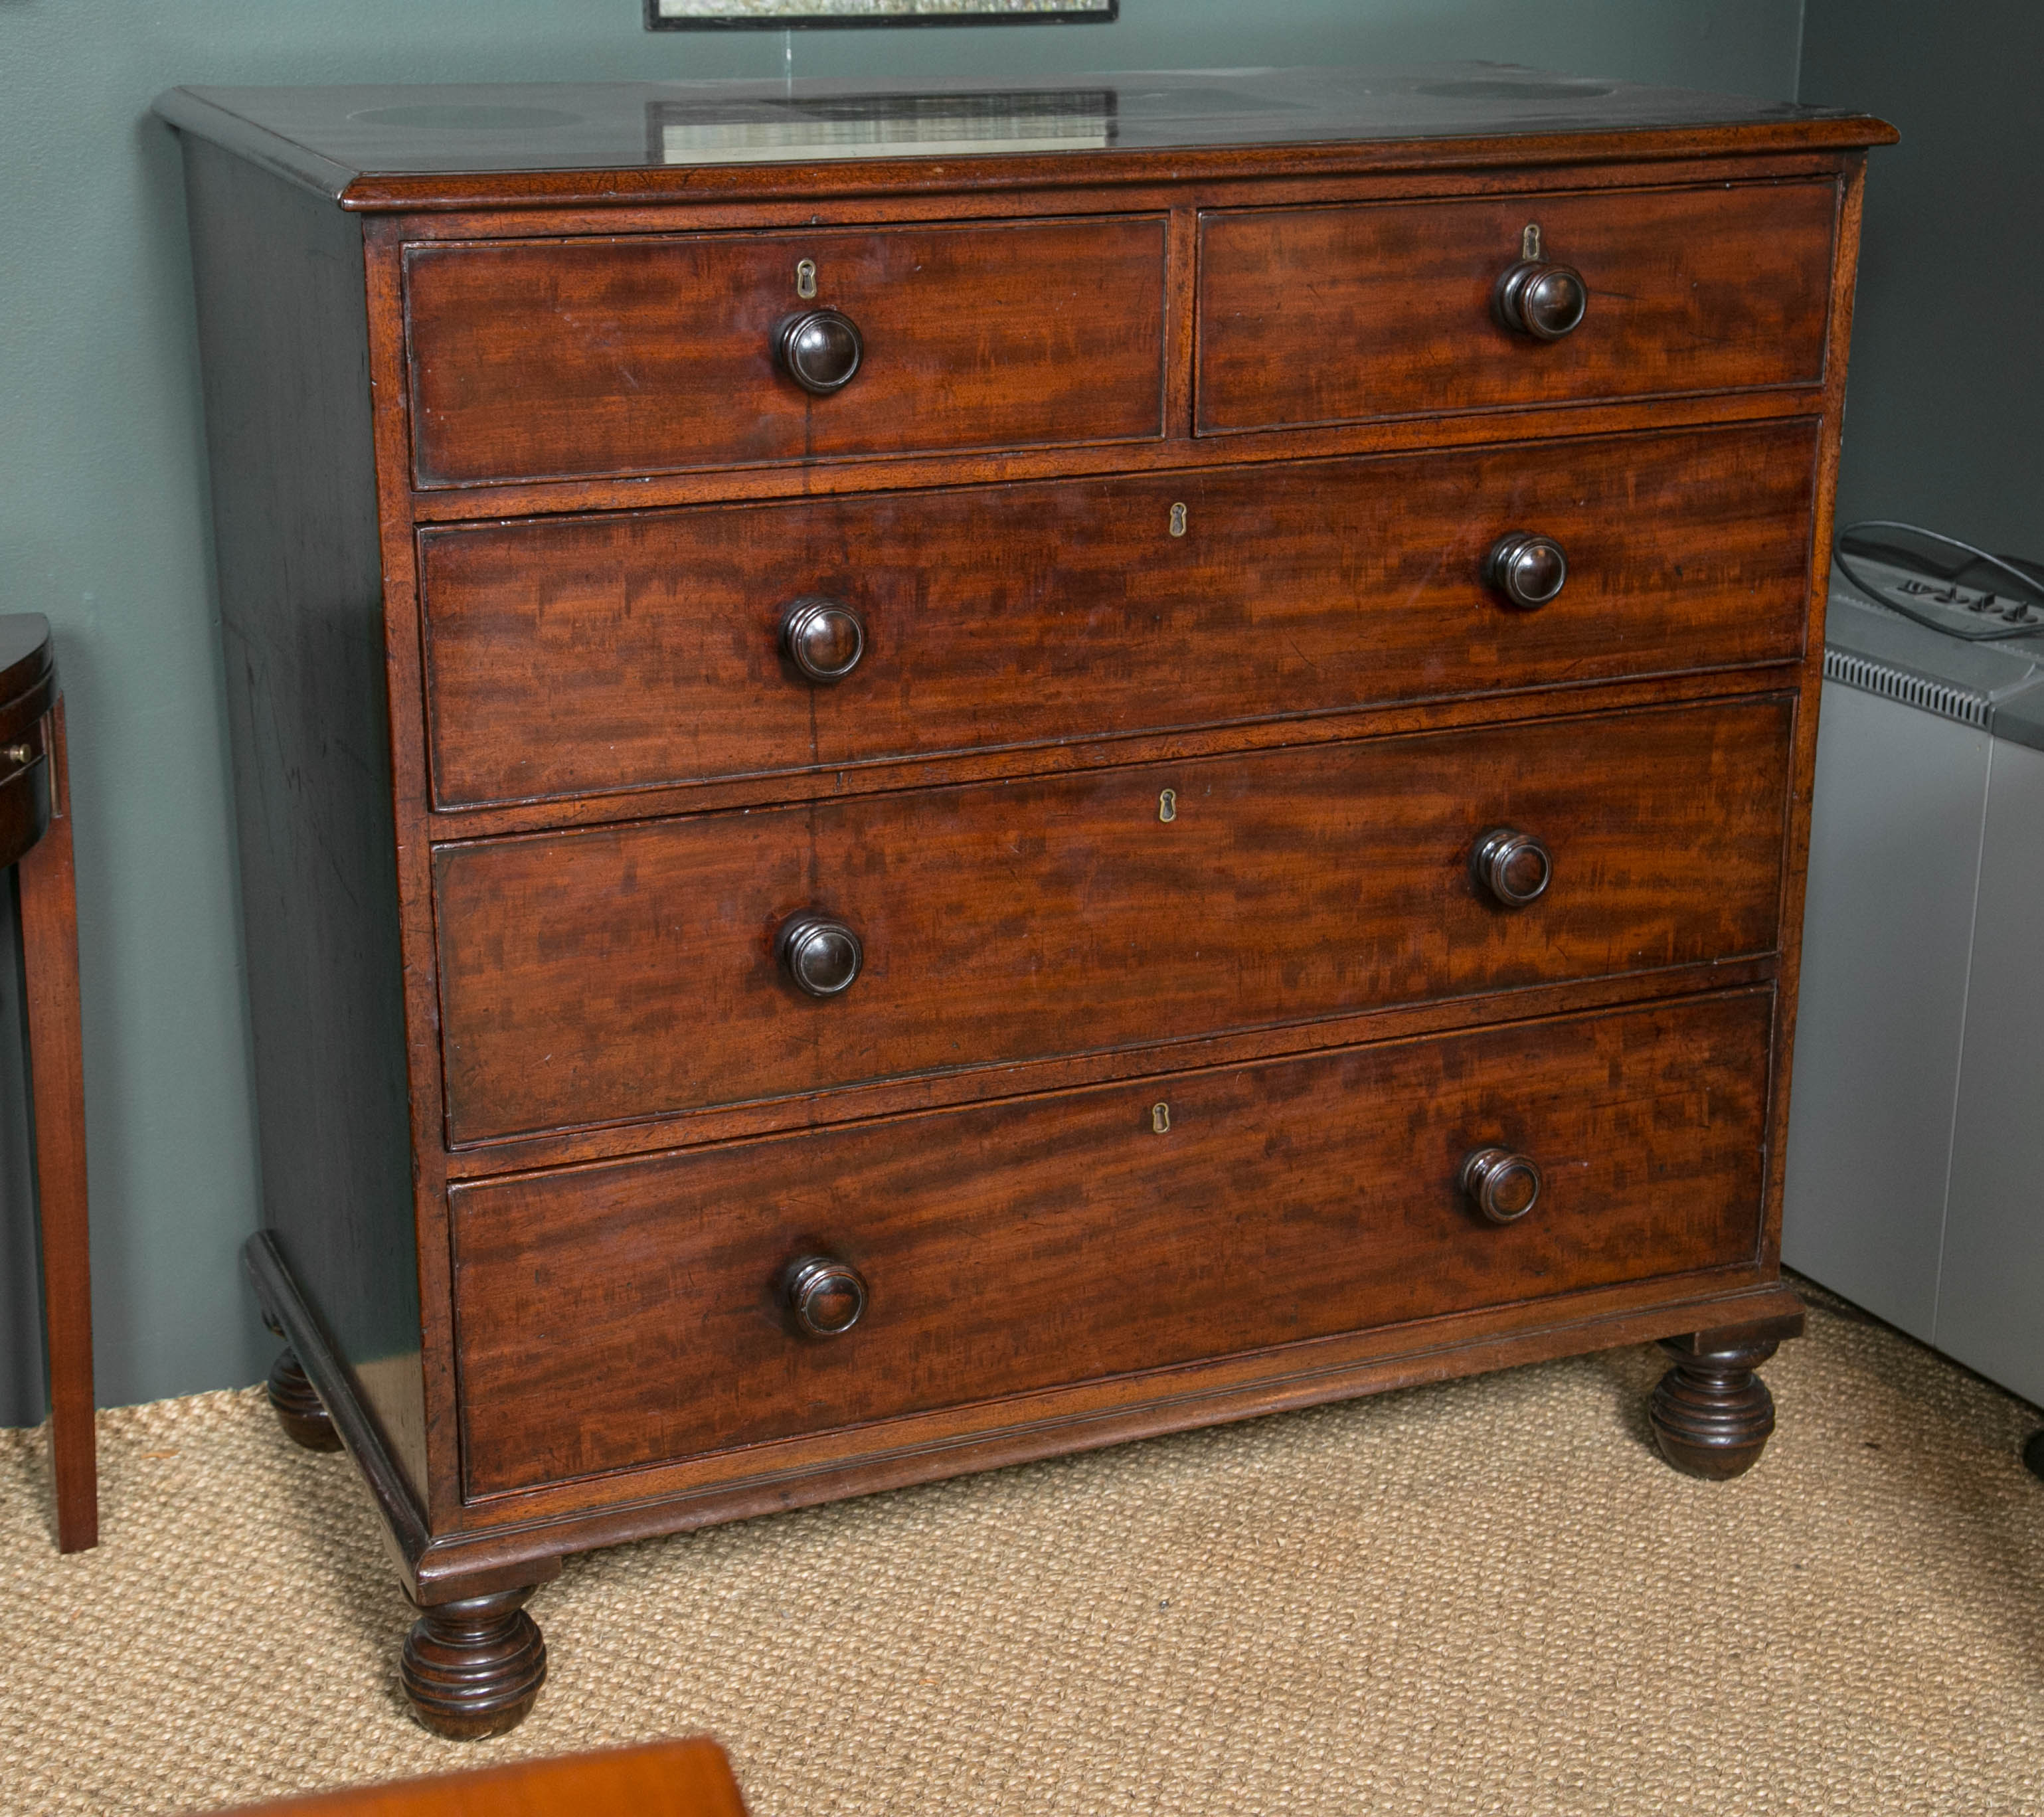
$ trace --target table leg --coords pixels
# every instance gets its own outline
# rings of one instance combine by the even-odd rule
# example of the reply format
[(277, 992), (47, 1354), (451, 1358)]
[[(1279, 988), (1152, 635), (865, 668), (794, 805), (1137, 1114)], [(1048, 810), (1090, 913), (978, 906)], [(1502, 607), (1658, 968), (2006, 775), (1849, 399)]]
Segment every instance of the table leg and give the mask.
[(83, 1070), (73, 854), (63, 703), (60, 697), (47, 722), (52, 811), (48, 830), (18, 862), (19, 918), (23, 952), (52, 1412), (51, 1431), (60, 1551), (72, 1552), (94, 1546), (98, 1534)]

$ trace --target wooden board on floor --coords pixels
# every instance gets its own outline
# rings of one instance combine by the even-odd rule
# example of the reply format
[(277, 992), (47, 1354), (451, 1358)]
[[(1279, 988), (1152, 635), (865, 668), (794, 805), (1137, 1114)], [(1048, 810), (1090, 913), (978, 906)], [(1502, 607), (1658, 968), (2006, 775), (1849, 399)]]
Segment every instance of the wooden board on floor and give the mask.
[(708, 1738), (695, 1738), (327, 1793), (239, 1809), (271, 1817), (746, 1817), (745, 1808), (722, 1747)]

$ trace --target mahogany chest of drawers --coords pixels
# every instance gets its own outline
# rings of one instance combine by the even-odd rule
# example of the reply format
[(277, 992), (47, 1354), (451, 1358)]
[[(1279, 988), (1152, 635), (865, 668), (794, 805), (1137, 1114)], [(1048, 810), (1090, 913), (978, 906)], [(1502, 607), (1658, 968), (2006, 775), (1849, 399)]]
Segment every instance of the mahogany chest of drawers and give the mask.
[(509, 1727), (539, 1691), (546, 1654), (523, 1603), (568, 1554), (632, 1538), (1427, 1379), (1654, 1338), (1677, 1353), (1652, 1412), (1670, 1461), (1716, 1476), (1750, 1465), (1773, 1425), (1755, 1366), (1800, 1323), (1776, 1240), (1828, 525), (1864, 149), (1892, 134), (1855, 116), (1482, 69), (1404, 76), (1226, 74), (1002, 94), (748, 86), (175, 91), (159, 107), (183, 130), (205, 362), (263, 1143), (264, 1218), (249, 1263), (285, 1352), (271, 1393), (294, 1435), (353, 1454), (419, 1607), (403, 1676), (422, 1720), (456, 1735)]

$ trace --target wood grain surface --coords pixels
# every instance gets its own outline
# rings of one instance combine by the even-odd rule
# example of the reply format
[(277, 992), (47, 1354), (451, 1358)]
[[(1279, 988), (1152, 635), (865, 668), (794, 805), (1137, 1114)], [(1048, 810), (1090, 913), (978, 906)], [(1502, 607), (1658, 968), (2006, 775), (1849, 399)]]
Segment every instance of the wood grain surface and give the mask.
[(48, 720), (58, 699), (58, 678), (48, 620), (39, 613), (0, 614), (0, 866), (13, 866), (48, 829), (53, 803)]
[(723, 1749), (707, 1738), (694, 1738), (348, 1789), (247, 1807), (220, 1817), (747, 1817), (743, 1801)]
[[(574, 140), (536, 155), (490, 122), (489, 86), (471, 90), (485, 105), (468, 117), (419, 121), (416, 88), (384, 84), (325, 89), (174, 88), (157, 98), (156, 113), (186, 132), (206, 136), (350, 209), (408, 212), (416, 221), (488, 209), (502, 223), (568, 207), (618, 216), (663, 203), (711, 213), (743, 203), (759, 213), (916, 201), (951, 209), (1066, 189), (1076, 179), (1110, 193), (1160, 185), (1302, 179), (1324, 186), (1366, 172), (1508, 177), (1524, 166), (1568, 166), (1593, 181), (1605, 166), (1645, 160), (1759, 159), (1893, 143), (1893, 127), (1847, 111), (1603, 85), (1570, 105), (1565, 124), (1518, 103), (1481, 71), (1476, 89), (1442, 107), (1431, 72), (1318, 67), (1247, 72), (1266, 96), (1246, 109), (1212, 106), (1213, 71), (1177, 72), (1196, 90), (1188, 107), (1151, 71), (1116, 96), (1116, 148), (1079, 164), (1070, 150), (925, 156), (824, 156), (670, 162), (664, 133), (648, 133), (647, 102), (658, 103), (657, 121), (691, 103), (720, 113), (733, 98), (728, 83), (567, 84), (551, 88), (549, 102), (575, 115)], [(986, 74), (977, 71), (959, 84), (969, 103), (986, 101)], [(593, 115), (609, 118), (592, 140), (585, 130)]]
[[(453, 1215), (467, 1484), (474, 1495), (866, 1420), (1750, 1257), (1758, 1243), (1771, 993), (1757, 993), (1335, 1053), (663, 1158), (456, 1188)], [(813, 1252), (851, 1262), (870, 1285), (866, 1317), (841, 1338), (798, 1339), (782, 1318), (774, 1282), (787, 1262)], [(1495, 1142), (1534, 1156), (1546, 1177), (1540, 1201), (1520, 1223), (1499, 1227), (1474, 1214), (1456, 1182), (1466, 1154)]]
[[(1069, 185), (1077, 165), (1088, 182), (1103, 186), (1209, 177), (1216, 167), (1324, 174), (1330, 166), (1464, 168), (1510, 163), (1751, 154), (1892, 142), (1893, 129), (1841, 109), (1563, 77), (1479, 63), (1404, 71), (1382, 67), (1145, 71), (1043, 82), (1004, 94), (1009, 73), (986, 59), (951, 79), (917, 79), (907, 94), (882, 81), (859, 93), (819, 81), (564, 81), (518, 92), (548, 110), (512, 125), (501, 117), (504, 90), (486, 84), (440, 86), (430, 98), (407, 86), (178, 88), (157, 98), (159, 115), (303, 182), (344, 206), (538, 208), (575, 193), (625, 210), (657, 194), (716, 207), (737, 191), (816, 198), (886, 192), (976, 197), (983, 188)], [(932, 117), (958, 133), (936, 154), (927, 139), (857, 128)], [(1112, 117), (1112, 155), (1076, 159), (1066, 131), (1093, 140)], [(1054, 142), (1032, 144), (1027, 117), (1044, 123), (1047, 103), (1058, 113)]]
[[(1810, 382), (1823, 378), (1837, 184), (1800, 182), (1341, 208), (1209, 212), (1202, 217), (1198, 359), (1198, 430), (1205, 434), (1499, 406)], [(1565, 340), (1544, 344), (1500, 327), (1490, 312), (1495, 282), (1520, 257), (1523, 228), (1538, 222), (1546, 258), (1577, 268), (1589, 289), (1587, 316)]]
[[(1162, 434), (1166, 225), (1160, 217), (842, 232), (656, 236), (413, 247), (405, 259), (412, 413), (417, 481), (426, 486), (522, 478), (584, 476), (868, 453), (1152, 438)], [(843, 392), (814, 398), (776, 370), (771, 343), (777, 323), (815, 306), (844, 311), (864, 337), (863, 365)], [(816, 298), (797, 298), (796, 266), (805, 258), (817, 266)]]
[(60, 693), (33, 738), (41, 751), (46, 829), (17, 859), (17, 901), (24, 1014), (29, 1062), (35, 1173), (51, 1413), (50, 1431), (60, 1550), (67, 1553), (90, 1549), (98, 1542), (98, 1500), (84, 1073), (72, 816), (63, 700)]
[[(435, 800), (443, 807), (529, 800), (1349, 709), (1376, 703), (1793, 659), (1801, 652), (1817, 425), (1808, 419), (1660, 435), (1589, 438), (1433, 455), (1262, 464), (1236, 469), (553, 520), (425, 532), (421, 538)], [(843, 601), (866, 621), (866, 652), (848, 678), (823, 687), (804, 682), (779, 653), (777, 626), (787, 601), (812, 594)], [(1562, 595), (1537, 612), (1513, 609), (1481, 577), (1491, 543), (1515, 528), (1555, 536), (1570, 562)]]
[[(457, 1142), (826, 1089), (858, 1081), (1152, 1043), (1416, 1000), (1770, 951), (1775, 943), (1792, 709), (1769, 699), (1270, 752), (451, 846), (436, 857), (448, 1127)], [(784, 980), (772, 950), (782, 921), (805, 907), (844, 918), (865, 943), (866, 971), (841, 998), (814, 1001)], [(1500, 824), (1535, 832), (1554, 851), (1554, 884), (1532, 908), (1508, 912), (1477, 889), (1467, 867), (1477, 836)]]
[[(1796, 1309), (1777, 1276), (1779, 1172), (1829, 517), (1861, 156), (1880, 123), (1815, 115), (1649, 121), (1600, 102), (1566, 132), (1514, 132), (1483, 107), (1462, 136), (1278, 143), (751, 167), (344, 169), (272, 120), (190, 97), (167, 106), (188, 145), (248, 909), (267, 1187), (256, 1275), (370, 1485), (409, 1590), (432, 1606), (529, 1588), (578, 1550), (1087, 1446)], [(1485, 1140), (1548, 1140), (1558, 1221), (1494, 1230), (1440, 1193), (1456, 1108), (1496, 1114)], [(842, 1243), (873, 1283), (868, 1323), (790, 1362), (767, 1283), (790, 1255), (770, 1239)], [(812, 399), (771, 363), (801, 259), (865, 335), (866, 367), (843, 393)], [(1551, 346), (1507, 336), (1490, 318), (1492, 286), (1531, 221), (1591, 293), (1585, 324)], [(772, 648), (786, 599), (843, 588), (870, 620), (866, 664), (835, 692), (794, 683)], [(845, 914), (866, 938), (866, 973), (835, 1004), (797, 997), (770, 956), (780, 920), (805, 906)], [(1482, 594), (1472, 566), (1504, 528), (1559, 536), (1573, 569), (1562, 599), (1522, 618)], [(1496, 824), (1524, 824), (1555, 849), (1554, 888), (1516, 914), (1477, 895), (1467, 847)]]

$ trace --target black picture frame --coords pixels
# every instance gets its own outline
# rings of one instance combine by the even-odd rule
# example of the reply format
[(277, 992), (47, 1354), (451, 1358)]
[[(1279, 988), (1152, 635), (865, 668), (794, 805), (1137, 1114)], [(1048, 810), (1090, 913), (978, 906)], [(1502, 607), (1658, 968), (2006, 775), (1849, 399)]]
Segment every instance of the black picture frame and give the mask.
[(865, 13), (841, 16), (757, 17), (720, 18), (663, 17), (659, 13), (660, 0), (644, 0), (645, 28), (649, 30), (784, 30), (1032, 24), (1109, 24), (1118, 19), (1120, 0), (1104, 0), (1102, 4), (1048, 10), (999, 10), (1005, 0), (957, 0), (958, 5), (989, 10), (940, 14), (928, 13), (882, 17)]

